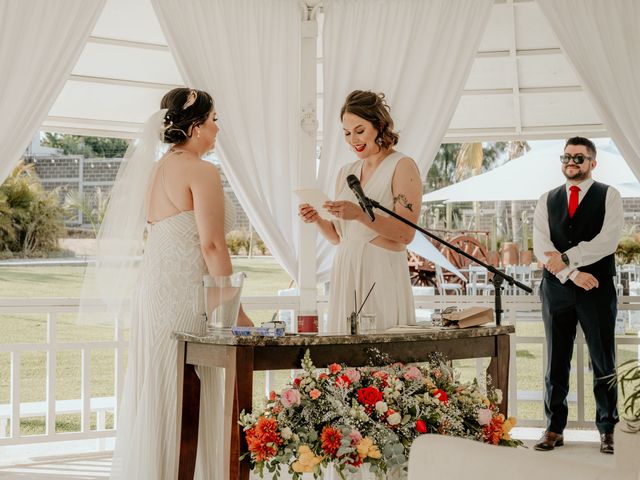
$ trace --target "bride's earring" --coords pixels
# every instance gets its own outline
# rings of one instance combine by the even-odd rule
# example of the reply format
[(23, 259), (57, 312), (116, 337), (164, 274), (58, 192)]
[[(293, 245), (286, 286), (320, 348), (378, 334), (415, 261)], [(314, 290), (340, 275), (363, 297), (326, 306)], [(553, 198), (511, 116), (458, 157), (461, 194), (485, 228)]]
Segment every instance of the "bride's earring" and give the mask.
[(196, 138), (199, 138), (200, 136), (200, 129), (198, 129), (196, 133)]

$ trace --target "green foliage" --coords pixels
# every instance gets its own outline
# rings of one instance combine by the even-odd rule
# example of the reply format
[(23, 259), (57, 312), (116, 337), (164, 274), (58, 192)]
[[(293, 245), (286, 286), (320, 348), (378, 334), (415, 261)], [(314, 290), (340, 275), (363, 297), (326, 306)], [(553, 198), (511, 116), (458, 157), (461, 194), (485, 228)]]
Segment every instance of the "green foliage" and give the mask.
[(78, 219), (78, 213), (82, 213), (83, 222), (90, 222), (94, 236), (96, 238), (105, 215), (109, 199), (109, 194), (105, 194), (102, 189), (98, 187), (91, 195), (82, 194), (78, 191), (73, 191), (66, 194), (64, 205), (65, 212), (72, 219)]
[(34, 173), (33, 165), (27, 165), (20, 163), (0, 187), (0, 253), (4, 256), (13, 256), (17, 254), (27, 257), (32, 256), (39, 256), (58, 250), (58, 238), (64, 233), (63, 218), (63, 210), (59, 203), (57, 191), (45, 192)]
[(229, 251), (231, 255), (238, 255), (242, 252), (248, 255), (250, 247), (250, 242), (249, 235), (246, 231), (242, 230), (235, 230), (230, 232), (226, 236), (226, 240)]
[(618, 367), (617, 380), (620, 384), (622, 395), (624, 399), (623, 408), (622, 419), (627, 422), (627, 429), (640, 434), (640, 364), (636, 358), (623, 363)]
[(42, 145), (61, 149), (64, 155), (82, 155), (85, 157), (122, 158), (128, 147), (128, 141), (117, 138), (111, 138), (95, 137), (60, 134), (47, 132), (42, 142)]
[(624, 237), (621, 239), (615, 254), (617, 262), (621, 265), (625, 265), (629, 263), (638, 263), (640, 260), (640, 235), (636, 235), (631, 237)]
[(262, 255), (268, 255), (269, 251), (266, 245), (262, 239), (258, 237), (256, 241), (256, 248), (260, 251)]
[[(441, 144), (440, 148), (432, 164), (427, 176), (425, 193), (453, 184), (456, 179), (456, 162), (458, 155), (464, 144)], [(505, 153), (508, 144), (505, 142), (496, 142), (483, 147), (483, 157), (480, 172), (484, 172), (490, 170), (495, 164), (498, 159)]]

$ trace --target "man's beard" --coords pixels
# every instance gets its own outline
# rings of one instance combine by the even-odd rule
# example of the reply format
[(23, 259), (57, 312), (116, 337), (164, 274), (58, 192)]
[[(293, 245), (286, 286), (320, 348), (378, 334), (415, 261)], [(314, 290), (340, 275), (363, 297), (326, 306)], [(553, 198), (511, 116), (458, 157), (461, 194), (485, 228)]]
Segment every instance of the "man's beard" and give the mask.
[(565, 177), (569, 180), (578, 181), (582, 181), (588, 178), (589, 172), (589, 170), (585, 171), (580, 170), (579, 168), (573, 175), (569, 174), (566, 170), (562, 170)]

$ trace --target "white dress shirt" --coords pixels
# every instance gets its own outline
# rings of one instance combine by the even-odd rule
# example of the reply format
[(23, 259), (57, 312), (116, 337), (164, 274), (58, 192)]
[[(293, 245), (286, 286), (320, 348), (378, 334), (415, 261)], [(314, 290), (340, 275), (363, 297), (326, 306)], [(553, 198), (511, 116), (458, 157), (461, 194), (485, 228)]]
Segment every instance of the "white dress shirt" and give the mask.
[[(606, 256), (614, 253), (618, 245), (624, 221), (622, 200), (619, 192), (610, 185), (606, 192), (605, 215), (601, 231), (591, 241), (582, 241), (577, 245), (565, 251), (570, 262), (568, 266), (556, 274), (557, 278), (563, 283), (568, 279), (574, 280), (579, 267), (592, 264)], [(543, 253), (557, 250), (551, 241), (548, 216), (547, 201), (548, 191), (540, 197), (535, 210), (533, 228), (533, 244), (535, 257), (546, 263), (549, 258)], [(579, 204), (593, 183), (594, 179), (590, 178), (576, 185), (580, 188), (579, 197)], [(565, 187), (568, 201), (570, 194), (569, 188), (575, 184), (567, 182)]]

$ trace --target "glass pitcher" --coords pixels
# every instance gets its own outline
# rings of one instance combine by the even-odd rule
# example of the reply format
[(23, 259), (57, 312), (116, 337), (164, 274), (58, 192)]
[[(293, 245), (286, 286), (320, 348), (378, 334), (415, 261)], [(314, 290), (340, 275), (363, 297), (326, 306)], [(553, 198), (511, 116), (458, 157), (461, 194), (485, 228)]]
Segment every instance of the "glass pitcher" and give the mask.
[(242, 271), (228, 276), (217, 276), (213, 277), (206, 274), (203, 278), (206, 319), (206, 329), (207, 333), (215, 333), (225, 329), (229, 329), (236, 325), (239, 311), (241, 294), (244, 279), (246, 276)]

